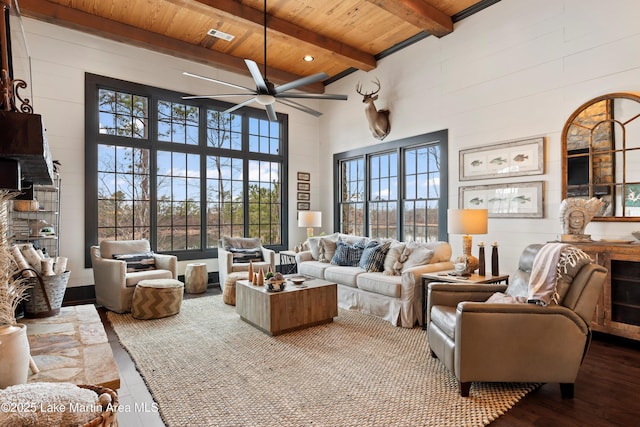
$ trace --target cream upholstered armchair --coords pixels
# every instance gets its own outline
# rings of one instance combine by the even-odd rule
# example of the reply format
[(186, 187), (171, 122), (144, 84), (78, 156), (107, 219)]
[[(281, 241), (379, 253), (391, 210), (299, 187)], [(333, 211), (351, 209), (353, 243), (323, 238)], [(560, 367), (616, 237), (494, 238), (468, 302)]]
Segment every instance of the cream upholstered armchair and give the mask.
[(145, 240), (122, 240), (120, 241), (102, 241), (99, 246), (91, 246), (91, 256), (97, 303), (112, 311), (121, 313), (130, 311), (133, 292), (138, 282), (145, 279), (177, 278), (177, 257), (172, 255), (156, 254), (151, 251), (149, 242)]
[(254, 269), (263, 269), (265, 273), (270, 269), (275, 272), (275, 251), (267, 248), (263, 247), (259, 238), (224, 237), (219, 240), (218, 247), (219, 280), (221, 289), (224, 290), (225, 282), (228, 275), (235, 272), (243, 272), (248, 271), (250, 262), (253, 262)]
[[(468, 396), (472, 382), (559, 382), (563, 397), (571, 398), (579, 368), (590, 344), (591, 332), (589, 326), (608, 271), (603, 267), (592, 263), (581, 264), (575, 270), (573, 280), (565, 287), (559, 304), (551, 304), (544, 306), (526, 302), (530, 278), (536, 255), (543, 245), (530, 245), (522, 252), (518, 270), (510, 279), (510, 285), (475, 285), (436, 283), (429, 284), (427, 308), (428, 341), (432, 356), (436, 357), (458, 378), (461, 396)], [(519, 296), (521, 303), (504, 303)], [(491, 302), (502, 299), (502, 303), (484, 302), (491, 297)]]

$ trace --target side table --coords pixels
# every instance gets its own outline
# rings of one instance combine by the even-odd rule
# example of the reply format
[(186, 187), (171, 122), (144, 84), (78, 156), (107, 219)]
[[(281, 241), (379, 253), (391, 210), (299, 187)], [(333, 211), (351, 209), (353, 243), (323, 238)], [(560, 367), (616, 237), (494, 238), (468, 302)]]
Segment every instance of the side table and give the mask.
[(185, 279), (185, 293), (203, 293), (206, 291), (208, 280), (208, 273), (206, 263), (191, 263), (186, 266), (184, 275)]
[(280, 269), (282, 274), (293, 274), (297, 273), (297, 266), (295, 258), (297, 252), (290, 250), (285, 251), (279, 251), (280, 261)]
[(426, 310), (427, 306), (426, 295), (426, 288), (429, 282), (441, 282), (465, 284), (494, 284), (503, 282), (508, 285), (509, 275), (500, 275), (496, 276), (488, 275), (483, 276), (476, 274), (472, 274), (468, 277), (449, 275), (454, 271), (446, 271), (442, 272), (425, 273), (421, 275), (422, 301), (422, 329), (426, 331)]

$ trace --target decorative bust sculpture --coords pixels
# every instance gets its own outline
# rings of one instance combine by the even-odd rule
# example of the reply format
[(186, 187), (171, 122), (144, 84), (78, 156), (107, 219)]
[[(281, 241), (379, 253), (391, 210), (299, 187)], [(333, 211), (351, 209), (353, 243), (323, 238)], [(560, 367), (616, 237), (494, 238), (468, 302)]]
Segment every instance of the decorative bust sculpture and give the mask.
[(562, 222), (563, 230), (562, 241), (590, 241), (590, 235), (585, 235), (584, 232), (587, 225), (602, 208), (603, 202), (599, 199), (594, 197), (590, 199), (571, 198), (563, 200), (560, 207), (559, 216)]

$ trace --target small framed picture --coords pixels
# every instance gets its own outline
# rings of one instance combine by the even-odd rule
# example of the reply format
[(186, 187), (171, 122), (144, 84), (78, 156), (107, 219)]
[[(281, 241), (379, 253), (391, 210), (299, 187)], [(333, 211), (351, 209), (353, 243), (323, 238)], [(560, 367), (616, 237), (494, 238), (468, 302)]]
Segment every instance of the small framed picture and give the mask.
[(297, 175), (297, 179), (300, 181), (310, 181), (310, 173), (304, 172), (298, 172)]
[(297, 185), (297, 190), (300, 191), (310, 191), (310, 184), (306, 182), (298, 182)]
[(310, 199), (310, 193), (302, 192), (298, 192), (297, 195), (297, 200), (304, 201), (309, 201)]
[(306, 202), (298, 202), (297, 205), (297, 210), (310, 210), (310, 203)]

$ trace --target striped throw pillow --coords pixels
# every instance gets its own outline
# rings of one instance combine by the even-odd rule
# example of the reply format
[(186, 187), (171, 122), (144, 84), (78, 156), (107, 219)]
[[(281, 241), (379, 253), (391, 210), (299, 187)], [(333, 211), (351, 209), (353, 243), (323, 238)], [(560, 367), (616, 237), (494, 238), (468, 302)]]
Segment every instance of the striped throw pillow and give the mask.
[(384, 263), (387, 253), (389, 250), (392, 242), (390, 241), (384, 243), (374, 240), (368, 243), (364, 250), (359, 263), (359, 267), (362, 268), (368, 272), (379, 272), (384, 270)]
[(127, 272), (133, 272), (151, 270), (155, 270), (155, 262), (154, 253), (151, 251), (147, 252), (127, 254), (113, 254), (111, 258), (118, 260), (125, 261), (127, 265)]
[(340, 239), (337, 243), (335, 252), (331, 260), (331, 265), (348, 266), (358, 266), (361, 257), (365, 247), (366, 239), (363, 239), (351, 245), (341, 240)]

